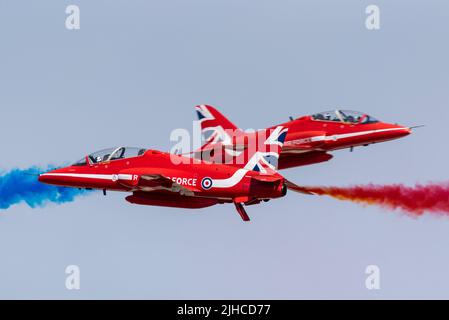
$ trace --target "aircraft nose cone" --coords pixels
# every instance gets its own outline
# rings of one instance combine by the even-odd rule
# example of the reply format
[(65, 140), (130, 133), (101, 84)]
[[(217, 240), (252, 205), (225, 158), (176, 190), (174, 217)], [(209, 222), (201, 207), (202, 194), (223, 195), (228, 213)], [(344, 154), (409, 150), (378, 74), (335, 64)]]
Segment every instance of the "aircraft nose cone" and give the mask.
[(48, 177), (44, 174), (40, 174), (38, 177), (38, 181), (42, 183), (46, 183), (48, 181)]
[(396, 124), (391, 124), (385, 123), (383, 129), (379, 130), (384, 133), (382, 133), (382, 137), (383, 141), (386, 141), (401, 138), (407, 136), (411, 133), (411, 129), (413, 128), (403, 126)]
[[(43, 173), (39, 174), (38, 179), (39, 182), (47, 184), (54, 184), (57, 180), (48, 172)], [(51, 170), (50, 172), (52, 172)]]
[(412, 130), (411, 132), (411, 128), (407, 127), (400, 127), (401, 130), (398, 130), (398, 131), (401, 137), (402, 136), (406, 136), (410, 134), (411, 134)]
[(393, 131), (392, 134), (393, 138), (401, 138), (409, 135), (410, 133), (411, 135), (411, 129), (407, 127), (398, 127), (398, 130)]
[(410, 127), (403, 126), (396, 124), (392, 125), (390, 125), (391, 127), (389, 128), (392, 128), (387, 130), (389, 131), (388, 133), (394, 138), (398, 138), (403, 137), (408, 135), (412, 132)]

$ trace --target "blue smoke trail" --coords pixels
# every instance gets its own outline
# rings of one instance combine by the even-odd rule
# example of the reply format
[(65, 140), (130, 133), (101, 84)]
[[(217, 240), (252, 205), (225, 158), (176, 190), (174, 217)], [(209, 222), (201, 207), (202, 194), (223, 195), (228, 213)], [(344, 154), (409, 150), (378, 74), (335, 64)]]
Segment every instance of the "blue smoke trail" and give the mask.
[(0, 209), (7, 209), (12, 205), (24, 202), (32, 208), (41, 207), (50, 202), (59, 204), (74, 201), (75, 197), (88, 193), (88, 191), (75, 188), (62, 187), (43, 184), (38, 181), (38, 172), (48, 171), (37, 167), (32, 167), (27, 169), (13, 169), (0, 175)]

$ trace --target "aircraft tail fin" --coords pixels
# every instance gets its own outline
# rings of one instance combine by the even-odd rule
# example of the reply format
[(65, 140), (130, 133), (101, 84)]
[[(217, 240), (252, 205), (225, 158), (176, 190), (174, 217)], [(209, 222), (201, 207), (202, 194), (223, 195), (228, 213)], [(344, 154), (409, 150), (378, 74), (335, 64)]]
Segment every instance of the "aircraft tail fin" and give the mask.
[(201, 131), (206, 140), (202, 147), (198, 150), (194, 152), (196, 157), (211, 162), (228, 164), (249, 170), (258, 171), (262, 174), (270, 173), (277, 170), (279, 157), (287, 132), (288, 128), (281, 126), (273, 128), (260, 130), (250, 133), (244, 132), (236, 126), (224, 116), (215, 108), (209, 105), (199, 105), (195, 107), (201, 127)]
[(233, 136), (241, 130), (214, 107), (209, 105), (199, 105), (195, 107), (200, 124), (201, 128), (201, 132), (206, 141), (206, 144), (223, 143), (227, 144), (231, 143)]
[[(258, 131), (245, 137), (248, 141), (245, 141), (245, 150), (235, 157), (236, 164), (244, 162), (243, 168), (248, 170), (260, 172), (262, 174), (272, 174), (277, 172), (279, 156), (281, 152), (287, 134), (288, 128), (281, 126), (279, 126), (273, 129), (266, 129)], [(242, 156), (246, 161), (242, 160)]]
[(232, 141), (229, 145), (222, 142), (203, 146), (201, 150), (197, 152), (198, 157), (205, 161), (230, 165), (252, 171), (256, 171), (262, 174), (272, 174), (277, 171), (278, 167), (279, 157), (287, 134), (288, 128), (281, 126), (275, 128), (265, 129), (233, 137)]
[[(270, 196), (274, 189), (279, 190), (284, 196), (287, 190), (284, 183), (284, 179), (277, 171), (279, 157), (287, 134), (288, 128), (281, 126), (271, 129), (260, 130), (251, 134), (243, 136), (246, 141), (242, 144), (247, 147), (233, 159), (237, 162), (233, 165), (239, 165), (239, 163), (245, 163), (241, 166), (244, 170), (255, 171), (259, 174), (252, 175), (252, 182), (259, 191), (264, 190), (268, 187)], [(254, 204), (249, 200), (242, 201), (239, 199), (234, 199), (234, 203), (237, 211), (241, 217), (243, 221), (249, 221), (250, 219), (243, 206), (242, 202), (246, 205)], [(260, 203), (260, 199), (256, 203)]]

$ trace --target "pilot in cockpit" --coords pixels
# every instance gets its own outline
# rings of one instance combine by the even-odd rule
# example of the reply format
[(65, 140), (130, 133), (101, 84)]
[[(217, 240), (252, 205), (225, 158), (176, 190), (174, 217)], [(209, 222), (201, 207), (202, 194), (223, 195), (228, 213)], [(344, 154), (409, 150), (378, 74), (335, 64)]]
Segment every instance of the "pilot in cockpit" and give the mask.
[(78, 166), (87, 165), (88, 163), (95, 164), (109, 161), (114, 160), (129, 158), (138, 156), (142, 156), (147, 150), (143, 148), (125, 147), (121, 147), (117, 148), (110, 148), (102, 150), (95, 152), (80, 160), (73, 165)]

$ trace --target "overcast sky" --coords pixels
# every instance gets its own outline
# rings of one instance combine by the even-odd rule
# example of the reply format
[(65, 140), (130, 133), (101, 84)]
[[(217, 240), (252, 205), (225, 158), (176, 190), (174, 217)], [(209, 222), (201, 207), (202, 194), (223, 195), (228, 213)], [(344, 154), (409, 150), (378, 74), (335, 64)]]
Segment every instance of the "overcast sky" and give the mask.
[[(44, 1), (0, 0), (0, 113), (1, 170), (74, 161), (91, 152), (111, 146), (124, 145), (170, 150), (169, 134), (174, 128), (191, 128), (196, 104), (206, 103), (214, 105), (241, 127), (262, 128), (286, 121), (290, 115), (299, 116), (340, 107), (364, 111), (384, 121), (409, 125), (426, 124), (404, 139), (349, 151), (334, 152), (335, 158), (327, 163), (282, 171), (287, 178), (300, 184), (344, 185), (359, 183), (407, 183), (448, 180), (447, 122), (449, 117), (449, 1), (319, 0), (301, 1), (179, 0), (149, 1), (50, 0)], [(449, 218), (423, 217), (416, 220), (396, 212), (329, 199), (289, 193), (285, 198), (247, 208), (252, 223), (243, 223), (231, 204), (194, 211), (127, 204), (124, 193), (93, 194), (68, 204), (31, 209), (22, 203), (0, 213), (0, 298), (289, 298), (449, 298)], [(81, 268), (81, 290), (65, 289), (65, 266), (75, 264)], [(76, 3), (81, 11), (81, 30), (65, 29), (65, 7)], [(376, 3), (380, 9), (380, 30), (370, 31), (365, 28), (365, 7)], [(381, 274), (381, 290), (365, 289), (365, 267), (378, 264)]]

